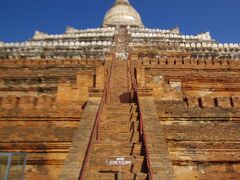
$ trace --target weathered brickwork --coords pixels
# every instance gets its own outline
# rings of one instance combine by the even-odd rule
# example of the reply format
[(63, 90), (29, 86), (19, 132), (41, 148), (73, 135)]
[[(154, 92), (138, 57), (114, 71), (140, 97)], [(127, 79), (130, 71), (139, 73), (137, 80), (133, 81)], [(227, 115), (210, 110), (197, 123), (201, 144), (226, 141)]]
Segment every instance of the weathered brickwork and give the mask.
[(185, 60), (185, 58), (176, 58), (165, 60), (159, 60), (148, 58), (140, 60), (137, 74), (140, 84), (143, 88), (152, 89), (158, 113), (159, 123), (163, 128), (166, 140), (168, 145), (169, 157), (173, 165), (176, 179), (182, 180), (183, 179), (237, 179), (240, 177), (239, 160), (240, 137), (239, 114), (239, 90), (240, 62), (228, 60)]
[[(28, 60), (24, 59), (14, 60), (6, 60), (2, 59), (0, 63), (1, 72), (0, 73), (1, 82), (0, 87), (0, 151), (6, 152), (29, 152), (28, 158), (25, 179), (57, 179), (62, 169), (75, 132), (78, 128), (85, 104), (88, 100), (88, 91), (92, 88), (103, 88), (105, 70), (101, 61), (97, 60), (73, 60), (69, 59), (59, 60), (47, 60), (43, 59), (35, 60)], [(98, 73), (98, 79), (94, 78)], [(97, 83), (98, 87), (95, 87)]]
[[(212, 39), (209, 32), (192, 35), (183, 35), (178, 28), (170, 29), (153, 29), (145, 28), (138, 13), (131, 5), (128, 0), (117, 0), (113, 6), (106, 15), (102, 28), (80, 30), (68, 27), (64, 34), (52, 35), (36, 31), (34, 37), (26, 42), (16, 43), (0, 43), (0, 152), (28, 152), (28, 158), (25, 176), (26, 180), (37, 180), (78, 179), (80, 175), (84, 174), (82, 167), (86, 167), (85, 179), (115, 179), (119, 171), (118, 167), (106, 165), (106, 158), (110, 156), (128, 156), (135, 160), (133, 164), (122, 168), (124, 179), (179, 180), (213, 180), (240, 179), (240, 45), (231, 43), (220, 43)], [(100, 119), (99, 130), (99, 142), (95, 141), (93, 126), (96, 119)], [(92, 150), (89, 154), (89, 162), (85, 163), (89, 143), (92, 142)], [(97, 114), (100, 103), (102, 105), (101, 114)]]

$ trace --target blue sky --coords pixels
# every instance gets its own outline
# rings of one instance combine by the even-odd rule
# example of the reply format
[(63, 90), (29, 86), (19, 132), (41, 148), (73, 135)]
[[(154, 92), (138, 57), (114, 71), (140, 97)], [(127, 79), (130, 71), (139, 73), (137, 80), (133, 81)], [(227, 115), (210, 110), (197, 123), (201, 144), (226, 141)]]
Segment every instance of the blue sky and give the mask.
[[(35, 30), (46, 32), (52, 34), (63, 33), (68, 25), (78, 28), (83, 28), (100, 27), (105, 13), (111, 6), (115, 0), (0, 0), (0, 41), (8, 42), (13, 41), (23, 41), (31, 38)], [(129, 0), (139, 12), (141, 15), (145, 26), (151, 28), (172, 28), (178, 25), (183, 34), (196, 34), (201, 32), (210, 31), (213, 38), (220, 42), (227, 42), (240, 43), (240, 0)]]

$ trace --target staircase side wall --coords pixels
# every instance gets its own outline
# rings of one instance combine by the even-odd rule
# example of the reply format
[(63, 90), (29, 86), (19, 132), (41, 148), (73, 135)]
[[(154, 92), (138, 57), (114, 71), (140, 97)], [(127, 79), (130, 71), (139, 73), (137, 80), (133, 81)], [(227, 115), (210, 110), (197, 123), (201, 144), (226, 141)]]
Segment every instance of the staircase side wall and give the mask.
[(154, 179), (159, 180), (171, 180), (175, 179), (174, 176), (173, 167), (171, 162), (169, 158), (168, 148), (166, 142), (165, 137), (163, 133), (163, 130), (158, 120), (158, 118), (156, 108), (153, 97), (140, 97), (140, 105), (142, 113), (144, 129), (144, 131), (146, 139), (146, 145), (148, 148), (150, 157), (149, 158), (151, 164), (151, 168), (154, 176)]
[(81, 122), (79, 127), (75, 134), (72, 144), (71, 148), (70, 149), (62, 172), (59, 178), (61, 180), (75, 180), (79, 178), (80, 171), (83, 165), (84, 158), (86, 154), (87, 149), (91, 134), (93, 127), (100, 102), (100, 98), (90, 98), (85, 109), (85, 112), (83, 113)]

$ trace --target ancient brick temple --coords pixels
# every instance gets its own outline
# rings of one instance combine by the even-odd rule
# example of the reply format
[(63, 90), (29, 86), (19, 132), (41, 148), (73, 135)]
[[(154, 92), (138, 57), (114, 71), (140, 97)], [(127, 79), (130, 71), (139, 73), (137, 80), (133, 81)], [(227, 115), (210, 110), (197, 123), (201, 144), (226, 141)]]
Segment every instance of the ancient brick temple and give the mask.
[(107, 13), (101, 28), (80, 30), (68, 27), (64, 34), (53, 35), (37, 32), (31, 40), (25, 42), (7, 43), (0, 43), (0, 152), (29, 152), (25, 176), (25, 180), (36, 180), (117, 179), (119, 167), (106, 164), (106, 159), (114, 156), (131, 158), (133, 164), (122, 166), (122, 179), (183, 180), (225, 180), (229, 179), (236, 180), (240, 179), (240, 50), (240, 44), (222, 44), (212, 39), (209, 32), (193, 35), (184, 35), (176, 28), (168, 30), (162, 29), (149, 29), (144, 26), (138, 13), (130, 4), (128, 0), (116, 0), (115, 4)]

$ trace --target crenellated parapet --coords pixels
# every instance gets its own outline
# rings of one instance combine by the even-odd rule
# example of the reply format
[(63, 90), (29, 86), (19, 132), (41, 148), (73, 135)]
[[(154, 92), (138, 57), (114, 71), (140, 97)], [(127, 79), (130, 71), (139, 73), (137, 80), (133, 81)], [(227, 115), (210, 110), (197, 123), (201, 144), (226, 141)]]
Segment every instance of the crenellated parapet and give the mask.
[(0, 59), (1, 68), (2, 67), (9, 67), (7, 68), (14, 67), (34, 67), (43, 68), (51, 67), (55, 66), (60, 68), (61, 66), (68, 67), (87, 67), (92, 68), (90, 67), (100, 66), (104, 65), (105, 61), (104, 59), (100, 59), (84, 58), (68, 58), (64, 59), (62, 58), (52, 59), (48, 59), (44, 58), (44, 59), (37, 58), (35, 59)]
[(55, 103), (56, 99), (53, 96), (45, 95), (41, 96), (10, 96), (0, 97), (1, 104), (0, 111), (6, 110), (9, 109), (42, 109), (53, 108), (53, 106), (56, 102)]
[(201, 108), (218, 108), (216, 107), (228, 109), (229, 108), (235, 108), (237, 111), (239, 107), (240, 109), (240, 97), (184, 97), (184, 102), (185, 102), (187, 107), (190, 108), (198, 107)]

